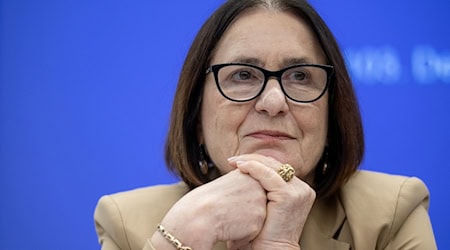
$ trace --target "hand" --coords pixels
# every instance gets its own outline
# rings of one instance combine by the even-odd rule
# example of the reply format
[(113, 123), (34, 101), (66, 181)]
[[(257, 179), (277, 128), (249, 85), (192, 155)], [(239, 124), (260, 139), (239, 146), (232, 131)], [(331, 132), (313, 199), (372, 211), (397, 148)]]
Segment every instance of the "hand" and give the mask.
[[(297, 177), (294, 177), (290, 182), (285, 182), (280, 176), (277, 171), (282, 164), (275, 159), (256, 154), (238, 155), (229, 162), (241, 171), (248, 174), (260, 183), (267, 193), (267, 216), (262, 229), (258, 236), (251, 242), (252, 249), (299, 249), (298, 243), (305, 223), (315, 199), (315, 191), (306, 183)], [(242, 242), (235, 242), (242, 250)], [(234, 243), (229, 243), (230, 247)]]
[[(267, 205), (266, 193), (258, 181), (236, 169), (216, 179), (193, 190), (187, 194), (174, 205), (167, 214), (161, 223), (167, 230), (184, 244), (197, 250), (204, 249), (212, 249), (214, 245), (217, 241), (223, 241), (248, 242), (255, 238), (261, 231), (266, 215), (266, 203)], [(156, 232), (151, 239), (153, 245), (157, 248), (171, 247)]]

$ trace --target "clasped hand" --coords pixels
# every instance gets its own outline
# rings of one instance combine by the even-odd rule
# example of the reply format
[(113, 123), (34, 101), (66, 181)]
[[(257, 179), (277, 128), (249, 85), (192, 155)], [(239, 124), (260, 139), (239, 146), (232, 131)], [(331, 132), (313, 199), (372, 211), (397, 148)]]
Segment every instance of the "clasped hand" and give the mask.
[(229, 249), (299, 249), (299, 241), (304, 225), (315, 199), (315, 192), (308, 184), (296, 177), (287, 183), (278, 175), (277, 170), (282, 164), (272, 158), (256, 154), (247, 154), (229, 158), (229, 164), (234, 169), (216, 179), (193, 190), (187, 194), (175, 204), (165, 217), (162, 223), (186, 244), (197, 250), (210, 249), (219, 241), (226, 242)]

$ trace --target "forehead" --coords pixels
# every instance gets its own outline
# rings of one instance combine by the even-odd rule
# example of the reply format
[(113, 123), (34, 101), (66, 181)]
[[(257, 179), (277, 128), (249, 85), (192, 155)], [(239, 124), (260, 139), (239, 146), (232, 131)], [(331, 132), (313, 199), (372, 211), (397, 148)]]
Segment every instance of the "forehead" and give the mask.
[(317, 39), (311, 29), (304, 20), (289, 12), (284, 12), (276, 10), (271, 10), (263, 8), (255, 8), (242, 13), (238, 16), (224, 34), (217, 45), (212, 58), (212, 64), (231, 62), (254, 61), (254, 64), (261, 66), (267, 66), (280, 67), (291, 61), (303, 61), (309, 63), (325, 63), (325, 57)]

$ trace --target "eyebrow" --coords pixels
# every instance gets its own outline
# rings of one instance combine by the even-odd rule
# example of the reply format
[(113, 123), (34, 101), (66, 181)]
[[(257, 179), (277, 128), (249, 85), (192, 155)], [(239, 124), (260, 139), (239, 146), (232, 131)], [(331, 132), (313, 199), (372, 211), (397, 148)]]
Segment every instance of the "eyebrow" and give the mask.
[[(315, 62), (311, 59), (307, 57), (291, 57), (293, 58), (288, 58), (283, 60), (280, 66), (282, 68), (294, 65), (301, 64), (310, 64)], [(233, 63), (242, 63), (254, 65), (259, 66), (264, 66), (264, 64), (260, 59), (252, 57), (238, 57), (230, 61)]]
[(250, 57), (237, 57), (237, 58), (230, 61), (233, 63), (242, 63), (249, 64), (253, 65), (262, 66), (262, 61), (256, 58)]
[(298, 58), (296, 57), (292, 57), (294, 58), (290, 58), (283, 60), (282, 65), (282, 67), (285, 67), (293, 65), (302, 64), (310, 64), (315, 62), (311, 59), (307, 57), (302, 57)]

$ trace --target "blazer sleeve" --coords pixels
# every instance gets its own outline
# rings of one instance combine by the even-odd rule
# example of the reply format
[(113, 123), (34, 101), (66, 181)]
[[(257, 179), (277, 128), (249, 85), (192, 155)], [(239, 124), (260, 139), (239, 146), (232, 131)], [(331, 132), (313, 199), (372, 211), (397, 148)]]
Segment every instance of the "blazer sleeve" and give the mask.
[(102, 250), (129, 250), (134, 249), (151, 250), (155, 250), (151, 243), (149, 238), (142, 238), (143, 245), (137, 242), (132, 243), (132, 237), (128, 235), (125, 225), (126, 218), (124, 218), (124, 213), (121, 209), (114, 196), (106, 195), (101, 197), (94, 212), (94, 217), (95, 227), (100, 245)]
[(113, 199), (110, 196), (106, 195), (101, 197), (99, 201), (95, 210), (94, 215), (95, 226), (98, 237), (99, 242), (102, 250), (110, 250), (131, 249), (130, 245), (129, 245), (121, 214), (119, 208)]
[(429, 193), (424, 183), (419, 178), (409, 178), (404, 181), (398, 194), (395, 214), (390, 232), (389, 240), (385, 248), (387, 250), (410, 249), (426, 249), (428, 250), (437, 249), (434, 236), (433, 231), (428, 213), (429, 199)]

